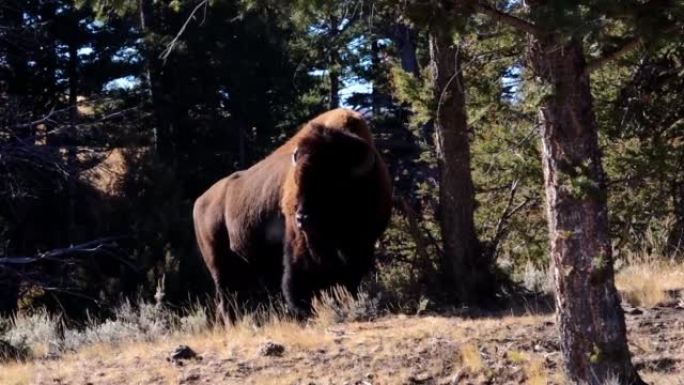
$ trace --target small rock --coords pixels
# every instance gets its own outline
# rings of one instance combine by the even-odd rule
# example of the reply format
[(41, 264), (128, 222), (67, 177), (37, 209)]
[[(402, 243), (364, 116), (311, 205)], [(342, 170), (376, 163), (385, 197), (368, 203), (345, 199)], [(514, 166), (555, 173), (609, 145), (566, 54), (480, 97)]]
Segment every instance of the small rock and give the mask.
[(423, 372), (424, 373), (419, 373), (414, 375), (410, 375), (407, 379), (408, 384), (422, 384), (426, 383), (433, 378), (429, 373)]
[(459, 370), (456, 374), (454, 374), (450, 380), (450, 385), (458, 385), (462, 383), (461, 380), (465, 379), (467, 376), (468, 375), (464, 372)]
[(642, 310), (638, 308), (633, 308), (631, 309), (625, 310), (625, 313), (631, 315), (639, 315), (643, 314), (643, 310)]
[(172, 361), (177, 362), (178, 360), (187, 359), (197, 358), (197, 354), (192, 349), (185, 345), (179, 345), (169, 356), (166, 361)]
[(269, 341), (260, 347), (259, 354), (263, 356), (282, 356), (285, 350), (285, 348), (283, 345)]
[(42, 357), (44, 361), (45, 360), (57, 360), (61, 358), (61, 355), (58, 353), (53, 351), (49, 351)]

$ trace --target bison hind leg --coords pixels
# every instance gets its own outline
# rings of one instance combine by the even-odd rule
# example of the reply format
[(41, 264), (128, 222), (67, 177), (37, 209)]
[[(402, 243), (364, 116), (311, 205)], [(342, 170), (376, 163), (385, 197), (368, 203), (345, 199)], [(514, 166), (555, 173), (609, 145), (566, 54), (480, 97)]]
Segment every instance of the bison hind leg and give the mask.
[(237, 322), (241, 314), (238, 302), (237, 302), (235, 293), (233, 293), (225, 289), (224, 286), (219, 283), (215, 283), (215, 325), (227, 327), (232, 326)]

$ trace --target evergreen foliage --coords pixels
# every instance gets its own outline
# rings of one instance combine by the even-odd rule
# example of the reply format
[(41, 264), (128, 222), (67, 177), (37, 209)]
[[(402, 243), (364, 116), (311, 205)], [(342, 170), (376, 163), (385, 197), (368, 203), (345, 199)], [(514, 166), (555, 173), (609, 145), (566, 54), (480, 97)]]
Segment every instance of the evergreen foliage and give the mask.
[[(150, 294), (159, 280), (166, 279), (170, 302), (185, 301), (189, 292), (201, 296), (208, 283), (194, 245), (190, 215), (192, 200), (219, 178), (254, 163), (288, 137), (306, 118), (337, 104), (362, 110), (373, 123), (376, 141), (390, 165), (395, 182), (397, 207), (392, 224), (380, 248), (378, 272), (367, 284), (386, 293), (387, 301), (417, 307), (423, 299), (441, 291), (433, 279), (441, 252), (437, 200), (438, 183), (433, 124), (437, 105), (429, 72), (427, 34), (433, 28), (445, 29), (461, 49), (476, 201), (475, 221), (479, 238), (508, 274), (517, 275), (532, 264), (541, 268), (548, 264), (547, 231), (536, 110), (555, 93), (527, 68), (526, 36), (480, 13), (477, 2), (410, 1), (406, 2), (224, 0), (198, 1), (106, 0), (5, 1), (0, 8), (0, 256), (28, 256), (101, 238), (119, 236), (115, 255), (88, 255), (76, 270), (58, 264), (37, 266), (33, 281), (25, 278), (33, 267), (22, 267), (23, 279), (1, 268), (2, 290), (14, 294), (11, 300), (0, 299), (0, 311), (44, 303), (73, 313), (143, 291)], [(682, 8), (667, 1), (553, 1), (529, 14), (520, 2), (500, 2), (498, 9), (558, 34), (561, 40), (578, 39), (591, 62), (637, 39), (642, 45), (592, 72), (592, 90), (607, 178), (612, 240), (619, 258), (642, 248), (655, 248), (666, 257), (681, 257), (684, 228), (684, 111), (681, 104), (683, 84)], [(113, 192), (92, 187), (93, 170), (121, 149), (126, 171)], [(62, 274), (69, 279), (46, 281), (66, 290), (54, 291), (42, 278)], [(576, 180), (571, 185), (583, 194), (589, 181)], [(647, 234), (665, 234), (657, 239)]]

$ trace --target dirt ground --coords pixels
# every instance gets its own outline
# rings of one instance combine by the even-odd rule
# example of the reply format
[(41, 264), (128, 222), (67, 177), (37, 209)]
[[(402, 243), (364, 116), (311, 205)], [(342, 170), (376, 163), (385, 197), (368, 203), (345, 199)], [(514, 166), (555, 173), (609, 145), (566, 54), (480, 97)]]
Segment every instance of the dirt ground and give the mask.
[[(393, 316), (369, 322), (303, 326), (285, 322), (277, 322), (257, 328), (245, 324), (227, 331), (215, 331), (194, 335), (178, 336), (154, 342), (112, 345), (97, 345), (51, 360), (39, 360), (23, 364), (5, 365), (0, 372), (0, 383), (9, 385), (30, 384), (68, 385), (133, 384), (253, 384), (314, 385), (335, 384), (364, 385), (397, 384), (562, 384), (566, 382), (562, 374), (558, 339), (553, 314), (533, 315), (528, 314), (477, 318), (434, 316)], [(684, 309), (681, 302), (648, 309), (626, 308), (631, 351), (642, 376), (651, 384), (684, 385)], [(169, 355), (180, 344), (187, 345), (197, 353), (196, 359), (168, 360)], [(274, 344), (283, 346), (284, 350), (270, 349)]]

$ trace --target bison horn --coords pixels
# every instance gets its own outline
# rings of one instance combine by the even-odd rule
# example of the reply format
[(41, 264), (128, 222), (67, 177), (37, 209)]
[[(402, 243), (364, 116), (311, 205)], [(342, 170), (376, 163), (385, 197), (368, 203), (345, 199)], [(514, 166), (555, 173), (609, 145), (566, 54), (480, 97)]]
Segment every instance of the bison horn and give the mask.
[(372, 170), (374, 165), (376, 161), (376, 157), (375, 152), (371, 150), (367, 154), (363, 161), (357, 166), (352, 169), (352, 174), (355, 176), (360, 176), (368, 174)]
[(295, 165), (296, 165), (298, 153), (298, 147), (293, 151), (292, 155), (291, 160), (292, 158), (292, 164)]

